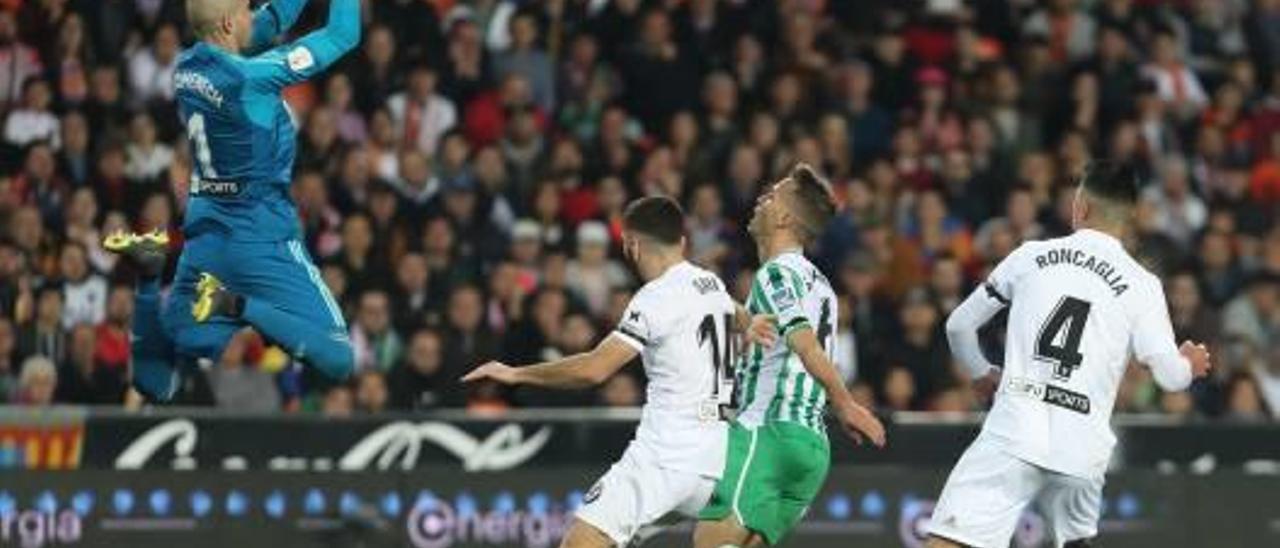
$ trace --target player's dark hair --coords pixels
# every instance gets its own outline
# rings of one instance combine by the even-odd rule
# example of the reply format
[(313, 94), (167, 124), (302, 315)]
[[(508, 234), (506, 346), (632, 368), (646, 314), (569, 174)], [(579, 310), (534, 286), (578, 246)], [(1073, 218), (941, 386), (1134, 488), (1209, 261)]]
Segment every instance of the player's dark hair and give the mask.
[(1132, 207), (1137, 203), (1139, 195), (1138, 179), (1134, 170), (1128, 165), (1107, 160), (1098, 160), (1089, 163), (1081, 179), (1081, 184), (1089, 194), (1117, 205)]
[(623, 221), (624, 226), (627, 230), (641, 234), (666, 245), (677, 245), (683, 236), (684, 228), (684, 214), (679, 204), (669, 197), (661, 196), (654, 196), (639, 199), (631, 203), (625, 210)]
[(834, 196), (828, 183), (808, 164), (801, 163), (795, 166), (787, 177), (793, 181), (795, 199), (793, 205), (796, 214), (800, 217), (802, 232), (801, 236), (806, 243), (817, 238), (835, 215), (837, 208)]

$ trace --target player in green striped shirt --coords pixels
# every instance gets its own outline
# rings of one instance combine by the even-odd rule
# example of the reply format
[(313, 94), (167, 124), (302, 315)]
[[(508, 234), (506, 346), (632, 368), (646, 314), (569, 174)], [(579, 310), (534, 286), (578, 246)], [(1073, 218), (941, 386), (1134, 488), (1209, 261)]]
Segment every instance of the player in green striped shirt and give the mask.
[(834, 365), (837, 298), (825, 276), (802, 255), (803, 246), (818, 236), (835, 213), (836, 205), (827, 184), (808, 165), (800, 164), (760, 198), (748, 228), (758, 247), (763, 264), (756, 274), (746, 306), (749, 314), (773, 317), (781, 343), (769, 346), (754, 344), (738, 369), (739, 410), (731, 430), (725, 471), (695, 530), (695, 547), (704, 548), (774, 545), (800, 520), (826, 478), (830, 457), (824, 417), (829, 402), (836, 420), (859, 444), (864, 436), (880, 447), (884, 442), (884, 428), (875, 416), (852, 399)]

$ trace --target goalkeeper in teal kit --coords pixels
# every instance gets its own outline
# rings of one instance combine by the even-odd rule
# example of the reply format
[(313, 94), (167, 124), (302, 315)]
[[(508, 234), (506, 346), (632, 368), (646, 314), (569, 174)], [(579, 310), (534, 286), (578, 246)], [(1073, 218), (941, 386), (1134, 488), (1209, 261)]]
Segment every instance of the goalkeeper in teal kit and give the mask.
[(188, 20), (198, 41), (180, 55), (174, 77), (178, 113), (188, 135), (194, 167), (183, 231), (186, 241), (168, 299), (161, 299), (159, 277), (168, 240), (162, 233), (109, 235), (106, 248), (132, 257), (142, 270), (133, 325), (133, 385), (151, 400), (166, 401), (175, 394), (180, 376), (175, 365), (201, 358), (218, 358), (233, 333), (248, 325), (330, 379), (341, 380), (351, 375), (354, 359), (343, 316), (300, 240), (299, 218), (289, 192), (297, 132), (280, 94), (285, 87), (316, 76), (358, 44), (361, 30), (360, 0), (330, 0), (327, 26), (291, 43), (275, 47), (274, 40), (294, 24), (308, 0), (274, 0), (253, 12), (248, 0), (187, 0)]

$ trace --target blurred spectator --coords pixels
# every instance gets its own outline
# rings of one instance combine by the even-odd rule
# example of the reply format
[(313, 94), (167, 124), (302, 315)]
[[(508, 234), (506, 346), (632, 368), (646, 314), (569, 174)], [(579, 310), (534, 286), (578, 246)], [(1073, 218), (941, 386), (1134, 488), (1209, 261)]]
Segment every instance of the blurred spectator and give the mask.
[(1185, 162), (1179, 155), (1165, 158), (1161, 165), (1158, 183), (1152, 183), (1143, 190), (1142, 199), (1151, 201), (1158, 212), (1156, 219), (1156, 227), (1179, 245), (1187, 245), (1207, 221), (1208, 209), (1202, 200), (1192, 192)]
[(719, 189), (715, 185), (705, 184), (693, 190), (687, 224), (688, 252), (691, 261), (705, 268), (721, 272), (726, 271), (736, 238), (736, 228), (725, 217)]
[(974, 236), (975, 251), (985, 257), (992, 259), (1002, 258), (1009, 250), (1003, 249), (1005, 242), (1000, 241), (1002, 237), (1012, 238), (1012, 244), (1043, 238), (1044, 228), (1036, 219), (1036, 207), (1030, 189), (1026, 187), (1018, 187), (1011, 191), (1006, 202), (1005, 216), (991, 219), (985, 222)]
[(340, 72), (330, 75), (325, 84), (324, 107), (334, 114), (339, 137), (346, 143), (353, 144), (365, 142), (368, 138), (367, 123), (363, 114), (357, 109), (352, 81), (347, 74)]
[(1222, 331), (1224, 337), (1238, 338), (1254, 347), (1261, 355), (1270, 359), (1280, 355), (1280, 284), (1280, 276), (1273, 274), (1257, 274), (1247, 282), (1242, 293), (1226, 304), (1222, 316)]
[(64, 305), (62, 312), (62, 326), (68, 330), (79, 324), (95, 325), (103, 321), (106, 311), (108, 287), (105, 279), (90, 268), (85, 247), (77, 242), (68, 242), (62, 246), (59, 261), (59, 272), (63, 283)]
[(940, 314), (944, 317), (948, 316), (967, 296), (967, 288), (965, 284), (964, 264), (955, 256), (950, 254), (940, 254), (934, 259), (929, 286), (933, 300), (937, 303)]
[(1095, 43), (1096, 21), (1079, 9), (1077, 0), (1050, 0), (1045, 8), (1036, 11), (1025, 21), (1023, 29), (1025, 34), (1042, 38), (1048, 42), (1052, 58), (1057, 62), (1074, 61), (1082, 59), (1092, 53)]
[(1201, 295), (1201, 288), (1192, 271), (1180, 271), (1171, 276), (1166, 282), (1170, 316), (1177, 341), (1194, 340), (1215, 347), (1219, 339), (1220, 324), (1217, 313), (1205, 304)]
[(350, 418), (354, 412), (354, 396), (350, 387), (343, 385), (339, 385), (331, 388), (325, 393), (321, 406), (321, 412), (324, 417), (330, 419), (339, 419)]
[(56, 147), (60, 142), (60, 132), (59, 121), (52, 111), (52, 94), (47, 82), (38, 78), (30, 78), (22, 84), (21, 105), (9, 113), (4, 124), (4, 142), (12, 146), (23, 147), (38, 141), (48, 142)]
[(508, 49), (493, 56), (492, 68), (495, 80), (501, 80), (511, 74), (519, 74), (529, 81), (532, 89), (532, 98), (545, 112), (553, 112), (556, 104), (554, 76), (552, 62), (549, 56), (538, 47), (539, 33), (537, 18), (531, 13), (516, 13), (510, 20), (510, 45)]
[[(920, 409), (939, 392), (948, 387), (950, 374), (949, 357), (945, 340), (941, 332), (938, 311), (924, 290), (914, 290), (905, 297), (900, 311), (901, 335), (892, 342), (884, 358), (885, 362), (903, 367), (912, 377), (911, 404), (913, 409)], [(886, 379), (886, 392), (890, 380)]]
[(61, 147), (57, 152), (57, 169), (73, 186), (82, 187), (89, 184), (93, 168), (90, 147), (90, 135), (87, 119), (80, 111), (72, 111), (63, 115), (60, 124)]
[(394, 324), (397, 330), (403, 333), (409, 333), (423, 324), (435, 324), (439, 322), (438, 311), (440, 304), (441, 295), (432, 294), (430, 283), (430, 271), (425, 257), (421, 253), (411, 252), (402, 257), (397, 266), (396, 285), (392, 306), (394, 315)]
[(496, 335), (483, 326), (484, 304), (481, 292), (476, 286), (464, 285), (454, 289), (449, 298), (443, 332), (445, 338), (444, 355), (446, 378), (458, 378), (464, 372), (482, 363), (498, 356), (500, 342)]
[(99, 141), (109, 136), (116, 136), (131, 114), (125, 102), (120, 67), (112, 65), (97, 65), (90, 74), (90, 96), (84, 106), (85, 114), (94, 133), (93, 141)]
[(125, 175), (133, 184), (153, 184), (159, 182), (169, 166), (174, 160), (174, 153), (171, 147), (163, 143), (157, 142), (157, 132), (154, 121), (148, 113), (141, 112), (133, 116), (129, 129), (130, 139), (125, 151), (126, 158)]
[(60, 224), (63, 205), (68, 191), (66, 183), (57, 175), (55, 159), (51, 147), (43, 142), (33, 144), (28, 149), (22, 172), (12, 181), (11, 190), (15, 202), (24, 205), (34, 206), (38, 209), (42, 219), (47, 219), (55, 225)]
[(404, 358), (388, 375), (388, 384), (391, 388), (391, 406), (396, 409), (410, 411), (431, 409), (447, 406), (458, 406), (463, 403), (459, 391), (449, 385), (457, 380), (443, 374), (442, 343), (439, 334), (434, 330), (424, 329), (414, 333)]
[(388, 409), (389, 397), (386, 378), (383, 373), (377, 370), (367, 369), (357, 374), (354, 381), (355, 385), (354, 409), (364, 414), (373, 414), (380, 413)]
[(20, 371), (15, 362), (16, 348), (16, 335), (13, 322), (7, 317), (0, 316), (0, 404), (9, 403), (15, 396)]
[(355, 361), (357, 369), (373, 369), (384, 373), (390, 370), (394, 364), (398, 362), (403, 352), (403, 343), (392, 323), (392, 317), (388, 295), (380, 290), (368, 290), (360, 296), (355, 322), (351, 329), (351, 339), (355, 354)]
[(680, 109), (693, 107), (693, 99), (685, 90), (696, 89), (698, 82), (697, 67), (694, 61), (694, 54), (684, 49), (676, 42), (670, 18), (663, 10), (654, 9), (644, 13), (639, 22), (638, 38), (621, 56), (619, 66), (625, 85), (627, 110), (646, 123), (647, 129), (654, 130), (662, 127), (669, 116)]
[(893, 411), (910, 411), (914, 409), (917, 401), (921, 400), (917, 392), (914, 377), (904, 366), (891, 366), (884, 378), (881, 399), (886, 410)]
[(1166, 102), (1172, 112), (1185, 120), (1208, 102), (1208, 97), (1196, 73), (1184, 63), (1179, 52), (1180, 45), (1176, 34), (1171, 29), (1161, 29), (1155, 33), (1150, 44), (1152, 55), (1151, 63), (1144, 68), (1144, 74), (1154, 81), (1160, 99)]
[(20, 356), (43, 356), (58, 364), (67, 358), (67, 338), (62, 323), (64, 305), (62, 287), (55, 283), (47, 283), (36, 289), (34, 316), (18, 329), (18, 352)]
[(1231, 240), (1228, 235), (1216, 232), (1208, 232), (1201, 237), (1198, 256), (1200, 269), (1199, 276), (1205, 290), (1206, 297), (1216, 306), (1221, 306), (1236, 293), (1242, 284), (1244, 275), (1231, 245)]
[(435, 156), (442, 136), (458, 122), (458, 114), (454, 103), (437, 92), (437, 73), (430, 67), (420, 64), (409, 71), (407, 90), (393, 95), (386, 101), (396, 134), (404, 136), (399, 140), (403, 145), (415, 148), (428, 157)]
[(15, 102), (20, 100), (26, 82), (31, 78), (38, 76), (43, 68), (38, 52), (30, 46), (19, 41), (17, 24), (12, 13), (7, 10), (0, 10), (0, 110), (6, 110)]
[(179, 31), (176, 25), (166, 24), (158, 28), (149, 47), (141, 48), (129, 56), (128, 69), (132, 101), (137, 105), (143, 105), (154, 100), (172, 101), (174, 96), (173, 75), (176, 66), (180, 45), (179, 38)]
[(622, 265), (609, 257), (609, 248), (611, 241), (607, 230), (603, 223), (593, 221), (581, 224), (576, 233), (577, 251), (576, 258), (567, 265), (567, 276), (569, 288), (574, 291), (583, 299), (591, 313), (598, 316), (604, 313), (608, 303), (608, 299), (613, 289), (629, 284), (630, 277)]
[[(49, 66), (51, 79), (54, 83), (57, 95), (64, 104), (78, 105), (87, 98), (89, 91), (89, 63), (96, 53), (91, 50), (85, 28), (84, 18), (75, 13), (64, 13), (60, 19), (55, 46), (43, 56)], [(48, 3), (52, 6), (57, 3)]]
[(126, 385), (126, 369), (118, 367), (109, 367), (99, 363), (96, 357), (96, 331), (91, 324), (80, 324), (71, 329), (68, 357), (68, 361), (59, 367), (55, 397), (58, 402), (82, 404), (119, 404), (123, 402)]
[(230, 339), (220, 359), (215, 366), (209, 368), (206, 373), (217, 407), (248, 412), (267, 412), (281, 408), (281, 393), (277, 390), (274, 376), (258, 367), (250, 362), (251, 347), (260, 346), (261, 342), (257, 335), (249, 331), (241, 331)]
[(53, 404), (55, 391), (58, 384), (58, 375), (56, 366), (47, 356), (33, 355), (23, 362), (19, 379), (17, 393), (14, 402), (21, 405), (41, 407)]
[(134, 289), (128, 285), (115, 285), (110, 290), (107, 301), (105, 320), (96, 327), (96, 347), (94, 357), (95, 362), (101, 367), (111, 368), (123, 372), (127, 370), (131, 353), (131, 325), (134, 309)]
[(1269, 416), (1257, 382), (1250, 374), (1240, 374), (1232, 377), (1227, 384), (1227, 407), (1225, 413), (1225, 417), (1232, 420), (1244, 422), (1258, 422), (1267, 420)]

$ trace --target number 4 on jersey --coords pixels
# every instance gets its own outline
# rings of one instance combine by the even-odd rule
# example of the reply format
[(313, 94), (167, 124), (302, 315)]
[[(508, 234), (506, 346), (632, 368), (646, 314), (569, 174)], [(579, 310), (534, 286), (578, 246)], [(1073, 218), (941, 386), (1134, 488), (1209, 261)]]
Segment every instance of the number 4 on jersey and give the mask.
[(1041, 328), (1036, 341), (1036, 358), (1056, 364), (1053, 373), (1054, 380), (1067, 381), (1083, 361), (1083, 356), (1079, 351), (1084, 328), (1091, 308), (1091, 303), (1074, 297), (1066, 296), (1061, 299)]

